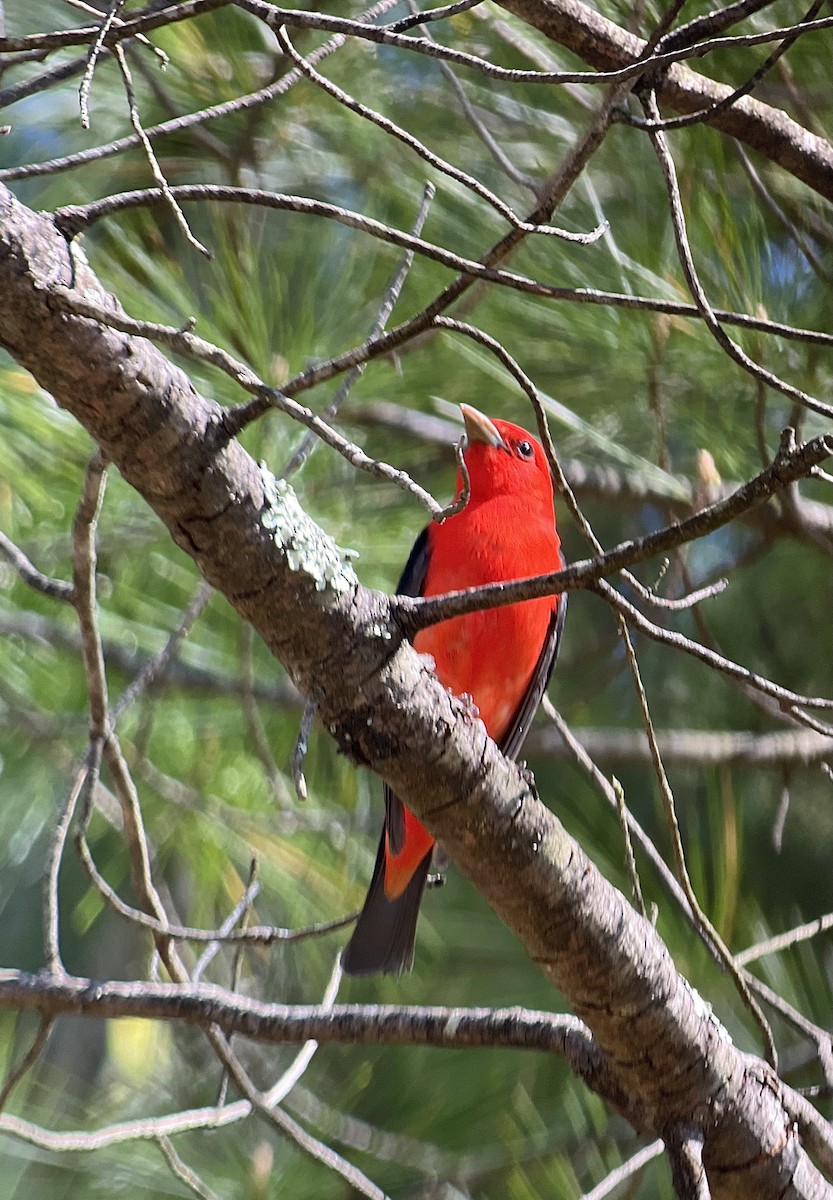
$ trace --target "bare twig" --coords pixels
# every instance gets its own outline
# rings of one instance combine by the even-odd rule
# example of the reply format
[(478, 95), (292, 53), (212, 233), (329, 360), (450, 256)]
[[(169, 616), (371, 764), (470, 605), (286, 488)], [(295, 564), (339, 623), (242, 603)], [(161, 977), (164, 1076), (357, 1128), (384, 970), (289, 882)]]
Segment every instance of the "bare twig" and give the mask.
[[(412, 251), (405, 252), (387, 288), (369, 336), (370, 342), (382, 333), (398, 300), (412, 265), (414, 256)], [(364, 373), (366, 364), (359, 364), (349, 372), (333, 398), (324, 409), (323, 419), (329, 423), (334, 419), (358, 378)], [(319, 441), (311, 429), (301, 440), (281, 473), (280, 478), (285, 478), (300, 469)], [(413, 236), (420, 236), (435, 194), (435, 186), (429, 182), (425, 185), (416, 217), (410, 231)]]
[[(505, 175), (514, 183), (529, 190), (535, 197), (540, 181), (517, 168), (477, 114), (466, 93), (449, 63), (440, 58), (438, 64), (440, 71), (454, 93), (465, 117), (474, 131)], [(413, 18), (418, 18), (418, 9), (415, 0), (406, 0)], [(437, 45), (430, 30), (426, 28), (423, 37), (429, 44)]]
[[(833, 702), (829, 698), (801, 696), (742, 666), (676, 631), (664, 629), (650, 621), (604, 580), (600, 580), (595, 588), (604, 599), (623, 614), (630, 625), (654, 640), (670, 645), (687, 653), (747, 687), (777, 700), (782, 708), (793, 713), (796, 717), (806, 719), (807, 715), (800, 712), (796, 706), (830, 710), (833, 706)], [(817, 731), (826, 737), (833, 736), (833, 728), (820, 724)]]
[(744, 968), (741, 968), (744, 977), (751, 990), (814, 1045), (827, 1085), (833, 1087), (833, 1034), (811, 1021), (771, 988)]
[(0, 530), (0, 554), (14, 569), (26, 584), (51, 599), (72, 603), (73, 598), (73, 588), (71, 584), (46, 576), (35, 567), (27, 557), (4, 533)]
[[(251, 862), (249, 876), (246, 887), (242, 896), (217, 932), (218, 936), (210, 941), (191, 973), (191, 982), (198, 982), (202, 977), (223, 943), (228, 941), (238, 922), (244, 921), (241, 931), (245, 933), (248, 926), (247, 919), (251, 911), (251, 907), (260, 890), (260, 885), (256, 877), (257, 860), (253, 857)], [(239, 938), (235, 944), (238, 948), (243, 944)]]
[(796, 1123), (802, 1138), (810, 1151), (819, 1163), (829, 1179), (833, 1179), (833, 1128), (806, 1098), (793, 1089), (783, 1087), (783, 1101), (786, 1109)]
[(658, 1157), (664, 1152), (665, 1144), (660, 1138), (641, 1149), (623, 1164), (611, 1172), (597, 1185), (589, 1192), (584, 1194), (580, 1200), (603, 1200), (622, 1184), (629, 1180), (649, 1163)]
[[(790, 384), (751, 359), (739, 345), (730, 339), (721, 326), (706, 296), (695, 267), (688, 239), (686, 224), (675, 166), (663, 130), (648, 132), (660, 165), (666, 187), (679, 259), (688, 287), (708, 329), (726, 354), (752, 376), (811, 410), (833, 417), (833, 408)], [(653, 120), (657, 119), (658, 111), (654, 93), (642, 99), (647, 116)]]
[(251, 369), (220, 348), (185, 330), (136, 321), (77, 298), (71, 293), (66, 293), (65, 301), (69, 310), (119, 329), (153, 339), (220, 368), (246, 390), (255, 393), (258, 398), (250, 405), (243, 405), (224, 414), (224, 428), (229, 438), (240, 432), (245, 426), (271, 408), (280, 410), (310, 429), (354, 466), (395, 485), (415, 496), (434, 515), (440, 515), (445, 510), (427, 491), (414, 482), (407, 473), (370, 457), (358, 446), (345, 438), (310, 410), (288, 397), (280, 390), (268, 387)]
[(47, 969), (60, 974), (64, 971), (60, 949), (59, 900), (59, 877), (68, 834), (79, 800), (83, 811), (88, 805), (97, 783), (103, 748), (103, 737), (91, 736), (90, 745), (78, 770), (69, 796), (52, 834), (49, 852), (44, 891), (44, 946)]
[(617, 622), (628, 660), (645, 730), (651, 750), (654, 772), (658, 781), (672, 843), (678, 878), (686, 895), (696, 925), (704, 938), (716, 951), (722, 964), (732, 978), (743, 1001), (751, 1013), (763, 1036), (767, 1059), (777, 1071), (777, 1053), (771, 1029), (760, 1007), (752, 995), (745, 978), (716, 929), (700, 906), (689, 875), (678, 822), (674, 797), (659, 751), (645, 691), (632, 642), (623, 616), (617, 613)]
[(109, 7), (93, 41), (88, 55), (87, 62), (79, 93), (79, 101), (81, 125), (85, 129), (89, 129), (89, 111), (88, 107), (89, 95), (96, 64), (108, 33), (117, 17), (119, 11), (123, 6), (126, 0), (112, 0)]
[(625, 850), (625, 862), (629, 880), (634, 907), (647, 919), (647, 911), (645, 905), (629, 830), (627, 816), (628, 812), (623, 788), (619, 780), (613, 777), (611, 784), (616, 801)]
[(186, 1164), (178, 1153), (167, 1135), (159, 1134), (155, 1140), (173, 1175), (191, 1191), (202, 1200), (220, 1200), (218, 1194), (208, 1187), (192, 1168)]
[[(187, 129), (200, 126), (206, 122), (259, 107), (284, 94), (303, 77), (300, 71), (294, 70), (268, 86), (249, 94), (172, 119), (146, 129), (145, 134), (150, 139), (177, 134)], [(28, 164), (0, 169), (0, 180), (9, 181), (66, 170), (108, 157), (140, 144), (140, 139), (136, 133), (90, 149), (39, 163)], [(337, 34), (308, 55), (307, 61), (316, 64), (342, 47), (346, 41), (345, 35)], [(46, 88), (83, 68), (85, 59), (79, 58), (54, 72), (41, 86)], [(28, 84), (0, 92), (0, 107), (4, 107), (29, 94), (32, 84), (30, 80)], [(371, 21), (395, 5), (398, 0), (380, 0), (358, 17), (359, 21)]]
[(482, 3), (484, 0), (456, 0), (456, 2), (423, 11), (414, 11), (411, 16), (388, 23), (387, 28), (394, 32), (403, 33), (413, 28), (446, 19), (471, 9)]
[(765, 940), (735, 954), (734, 958), (738, 966), (743, 966), (764, 956), (780, 952), (802, 942), (813, 938), (833, 928), (833, 912), (781, 934)]
[(188, 636), (194, 623), (204, 610), (214, 593), (214, 589), (207, 583), (201, 582), (177, 625), (159, 651), (149, 659), (112, 707), (112, 722), (114, 726), (127, 709), (165, 674), (177, 651), (182, 640)]
[(29, 1048), (20, 1060), (9, 1072), (0, 1089), (0, 1114), (4, 1108), (13, 1090), (32, 1068), (47, 1044), (53, 1025), (52, 1017), (42, 1015), (39, 1025), (38, 1030)]
[[(578, 763), (614, 810), (618, 812), (618, 800), (613, 785), (599, 769), (573, 734), (546, 694), (541, 707), (556, 727)], [(626, 806), (624, 813), (629, 832), (637, 841), (640, 847), (654, 867), (666, 888), (688, 920), (697, 928), (692, 916), (692, 911), (685, 893), (677, 879), (650, 838)], [(711, 953), (716, 953), (708, 940), (707, 945)], [(697, 930), (702, 936), (703, 930)]]
[[(472, 69), (486, 77), (510, 83), (531, 83), (545, 85), (568, 83), (592, 83), (615, 84), (636, 80), (645, 74), (681, 61), (705, 56), (715, 50), (753, 46), (781, 40), (797, 28), (801, 33), (830, 28), (833, 18), (823, 18), (800, 25), (774, 29), (755, 34), (713, 38), (667, 52), (648, 54), (618, 69), (578, 72), (546, 72), (526, 71), (500, 67), (478, 56), (443, 46), (424, 38), (405, 36), (390, 29), (315, 11), (277, 9), (266, 0), (236, 0), (237, 6), (259, 18), (273, 30), (285, 23), (288, 27), (312, 29), (354, 36), (372, 43), (391, 46)], [(188, 0), (160, 11), (148, 11), (111, 28), (103, 40), (108, 47), (127, 39), (228, 4), (230, 0)], [(52, 50), (89, 43), (98, 33), (99, 26), (84, 26), (69, 30), (0, 39), (0, 53)]]
[[(311, 1038), (303, 1046), (290, 1065), (264, 1095), (264, 1103), (271, 1108), (281, 1104), (305, 1073), (318, 1047), (319, 1042)], [(323, 1013), (331, 1010), (337, 998), (343, 975), (339, 953), (335, 958), (331, 974), (320, 1006)]]
[[(209, 259), (213, 257), (210, 251), (194, 236), (161, 168), (150, 140), (144, 130), (137, 105), (131, 72), (122, 46), (118, 43), (113, 49), (123, 78), (128, 104), (131, 123), (142, 145), (153, 176), (160, 189), (183, 236), (190, 245)], [(113, 0), (120, 5), (125, 0)]]
[[(601, 226), (587, 234), (581, 234), (543, 224), (532, 224), (524, 221), (502, 200), (478, 180), (437, 155), (404, 128), (358, 101), (312, 68), (294, 48), (284, 28), (277, 31), (279, 44), (305, 74), (311, 80), (345, 107), (409, 147), (424, 161), (446, 175), (460, 183), (491, 206), (513, 226), (527, 233), (549, 235), (581, 244), (590, 244), (603, 235), (605, 227)], [(537, 184), (527, 180), (526, 185), (534, 190)]]
[(748, 95), (789, 48), (808, 28), (812, 28), (813, 18), (823, 5), (824, 0), (814, 0), (804, 19), (788, 30), (780, 43), (743, 84), (727, 95), (698, 111), (676, 118), (660, 119), (658, 114), (642, 121), (626, 113), (616, 114), (625, 122), (652, 132), (674, 130), (709, 121), (735, 104), (744, 96)]
[(265, 1097), (254, 1084), (230, 1046), (225, 1036), (217, 1028), (210, 1027), (206, 1033), (218, 1055), (227, 1067), (237, 1088), (262, 1118), (285, 1136), (307, 1155), (342, 1177), (355, 1191), (371, 1200), (391, 1200), (388, 1196), (361, 1171), (336, 1152), (304, 1130), (302, 1126), (280, 1108), (269, 1106)]
[(164, 920), (160, 920), (124, 902), (98, 871), (85, 840), (77, 839), (80, 858), (90, 880), (113, 910), (121, 916), (157, 934), (172, 940), (214, 944), (243, 942), (267, 946), (277, 943), (290, 943), (323, 936), (347, 927), (355, 921), (357, 916), (355, 912), (334, 920), (296, 929), (267, 926), (251, 926), (243, 930), (235, 930), (233, 926), (240, 914), (234, 909), (232, 927), (210, 930), (183, 926)]

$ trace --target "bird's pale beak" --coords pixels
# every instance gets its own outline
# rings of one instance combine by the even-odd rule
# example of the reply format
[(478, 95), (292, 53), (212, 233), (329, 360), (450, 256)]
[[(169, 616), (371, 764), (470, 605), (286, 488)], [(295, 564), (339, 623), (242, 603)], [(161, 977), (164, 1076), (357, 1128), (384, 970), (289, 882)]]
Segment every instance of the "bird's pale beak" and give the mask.
[(469, 443), (479, 442), (495, 448), (508, 449), (504, 440), (494, 423), (486, 416), (478, 410), (466, 404), (461, 404), (460, 407)]

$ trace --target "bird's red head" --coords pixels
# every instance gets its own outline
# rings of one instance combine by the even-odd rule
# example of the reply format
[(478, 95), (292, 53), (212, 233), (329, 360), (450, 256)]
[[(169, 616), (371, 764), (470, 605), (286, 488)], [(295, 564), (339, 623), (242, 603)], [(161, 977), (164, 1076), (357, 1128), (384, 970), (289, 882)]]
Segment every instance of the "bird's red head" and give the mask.
[[(472, 504), (478, 504), (499, 495), (508, 495), (520, 498), (539, 514), (542, 509), (550, 515), (553, 510), (553, 486), (549, 466), (541, 443), (520, 426), (501, 420), (492, 420), (471, 406), (461, 405), (468, 442), (463, 455), (469, 473)], [(458, 493), (463, 481), (458, 478)]]

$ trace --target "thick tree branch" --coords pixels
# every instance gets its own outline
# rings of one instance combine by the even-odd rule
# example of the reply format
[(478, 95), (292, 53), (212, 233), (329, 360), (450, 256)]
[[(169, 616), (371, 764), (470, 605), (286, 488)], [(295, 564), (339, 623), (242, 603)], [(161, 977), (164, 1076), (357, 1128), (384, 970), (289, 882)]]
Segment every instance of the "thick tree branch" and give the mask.
[[(716, 114), (709, 122), (713, 127), (749, 146), (779, 165), (826, 198), (833, 199), (833, 145), (812, 133), (784, 113), (749, 96), (744, 96), (729, 108)], [(603, 72), (624, 67), (637, 61), (645, 49), (645, 42), (601, 15), (580, 0), (498, 0), (503, 7), (577, 55), (585, 62)], [(685, 114), (696, 112), (731, 95), (732, 88), (709, 79), (679, 62), (661, 72), (656, 82), (657, 95), (661, 103)]]
[(207, 578), (259, 632), (304, 694), (316, 699), (324, 723), (347, 754), (379, 772), (442, 843), (590, 1029), (610, 1071), (611, 1093), (627, 1097), (627, 1111), (640, 1130), (692, 1129), (704, 1136), (703, 1163), (718, 1200), (820, 1200), (833, 1194), (812, 1164), (784, 1107), (781, 1084), (765, 1063), (739, 1052), (723, 1027), (677, 971), (657, 934), (601, 876), (551, 812), (539, 802), (527, 775), (501, 755), (463, 703), (449, 695), (411, 647), (401, 642), (388, 597), (363, 588), (333, 542), (303, 513), (290, 488), (277, 486), (224, 431), (220, 407), (199, 395), (186, 377), (147, 342), (66, 312), (52, 298), (55, 287), (73, 288), (103, 307), (115, 307), (77, 250), (70, 249), (49, 219), (0, 194), (0, 342), (90, 432), (110, 460), (149, 503)]

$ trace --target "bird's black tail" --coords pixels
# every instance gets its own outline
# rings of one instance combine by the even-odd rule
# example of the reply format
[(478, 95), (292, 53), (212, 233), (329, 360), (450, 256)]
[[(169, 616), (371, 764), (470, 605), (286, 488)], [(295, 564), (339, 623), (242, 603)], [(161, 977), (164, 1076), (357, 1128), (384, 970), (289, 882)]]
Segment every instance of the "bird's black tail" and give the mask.
[(410, 969), (413, 961), (415, 936), (420, 903), (426, 882), (431, 858), (431, 850), (426, 854), (404, 892), (396, 899), (389, 899), (384, 892), (385, 834), (383, 830), (372, 878), (365, 902), (352, 935), (342, 954), (341, 963), (345, 974), (357, 976), (378, 973), (401, 973)]

